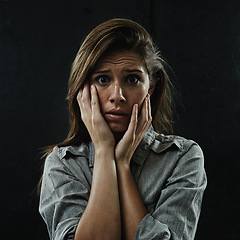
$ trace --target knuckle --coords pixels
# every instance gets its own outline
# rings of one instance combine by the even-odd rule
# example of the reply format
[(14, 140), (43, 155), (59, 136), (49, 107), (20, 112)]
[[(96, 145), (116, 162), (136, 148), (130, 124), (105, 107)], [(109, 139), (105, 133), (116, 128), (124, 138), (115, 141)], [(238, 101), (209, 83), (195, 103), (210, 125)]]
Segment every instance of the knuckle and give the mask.
[(93, 116), (92, 120), (92, 124), (96, 126), (97, 125), (101, 123), (101, 122), (98, 118), (94, 118)]
[(86, 103), (86, 99), (84, 98), (80, 98), (79, 101), (79, 103), (84, 103), (82, 104)]
[(97, 101), (93, 99), (92, 99), (91, 103), (94, 107), (95, 106), (97, 105)]
[(83, 93), (82, 94), (82, 90), (81, 89), (78, 93), (76, 99), (77, 97), (77, 101), (81, 101)]
[(132, 124), (136, 125), (138, 122), (138, 120), (136, 119), (132, 119)]

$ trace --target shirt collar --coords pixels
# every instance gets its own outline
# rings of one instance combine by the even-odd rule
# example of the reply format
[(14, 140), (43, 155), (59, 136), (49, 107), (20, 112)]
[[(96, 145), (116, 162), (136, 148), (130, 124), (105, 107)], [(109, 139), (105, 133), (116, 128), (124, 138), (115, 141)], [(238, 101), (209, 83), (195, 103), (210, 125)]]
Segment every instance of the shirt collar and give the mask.
[(183, 150), (184, 146), (184, 143), (185, 139), (175, 135), (169, 135), (159, 134), (155, 132), (153, 127), (151, 123), (144, 137), (133, 155), (132, 160), (137, 163), (137, 164), (142, 165), (148, 156), (150, 152), (150, 150), (154, 151), (155, 153), (159, 153), (163, 152), (169, 148), (173, 146), (177, 147), (179, 150)]
[(84, 143), (79, 146), (72, 146), (60, 147), (58, 150), (58, 154), (61, 160), (63, 158), (67, 155), (67, 152), (69, 152), (74, 155), (81, 156), (83, 156), (89, 158), (90, 152), (89, 154), (88, 146)]
[[(159, 134), (155, 132), (153, 127), (151, 123), (148, 129), (136, 150), (135, 151), (131, 160), (140, 165), (142, 165), (148, 156), (150, 152), (150, 149), (157, 153), (163, 152), (164, 151), (173, 145), (174, 145), (181, 150), (183, 150), (182, 149), (184, 145), (184, 139), (173, 135), (167, 135)], [(84, 143), (79, 146), (69, 146), (61, 148), (59, 148), (59, 156), (60, 158), (64, 158), (68, 152), (72, 153), (74, 155), (87, 157), (89, 160), (89, 167), (93, 167), (94, 163), (94, 157), (95, 153), (94, 146), (92, 141), (90, 141), (88, 145)]]

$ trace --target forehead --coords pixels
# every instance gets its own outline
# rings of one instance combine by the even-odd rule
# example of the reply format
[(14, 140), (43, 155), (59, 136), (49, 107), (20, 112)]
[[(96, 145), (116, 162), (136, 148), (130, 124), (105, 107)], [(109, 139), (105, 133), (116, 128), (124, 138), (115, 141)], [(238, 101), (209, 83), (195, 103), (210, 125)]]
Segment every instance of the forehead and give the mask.
[(146, 67), (145, 63), (141, 57), (140, 56), (140, 55), (132, 51), (115, 51), (113, 52), (108, 54), (99, 60), (95, 67), (95, 70), (98, 70), (102, 68), (140, 68), (145, 71), (146, 71)]

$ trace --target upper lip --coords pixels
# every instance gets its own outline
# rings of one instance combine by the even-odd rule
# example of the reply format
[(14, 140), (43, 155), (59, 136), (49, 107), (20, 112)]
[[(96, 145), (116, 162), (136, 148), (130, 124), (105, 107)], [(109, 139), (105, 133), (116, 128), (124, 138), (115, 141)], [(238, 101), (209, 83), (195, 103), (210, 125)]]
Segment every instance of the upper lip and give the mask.
[(121, 109), (118, 109), (114, 108), (106, 112), (106, 114), (115, 114), (118, 115), (116, 114), (121, 115), (127, 115), (129, 114), (125, 111)]

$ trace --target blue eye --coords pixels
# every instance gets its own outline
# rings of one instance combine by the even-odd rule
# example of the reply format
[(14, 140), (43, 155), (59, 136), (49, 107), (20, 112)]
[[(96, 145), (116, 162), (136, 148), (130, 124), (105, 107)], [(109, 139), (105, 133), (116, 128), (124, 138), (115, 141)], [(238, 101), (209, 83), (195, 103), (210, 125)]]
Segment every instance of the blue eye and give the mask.
[(98, 78), (97, 76), (95, 80), (99, 83), (103, 85), (108, 83), (109, 82), (109, 78), (106, 76), (98, 76)]
[(138, 75), (129, 75), (127, 78), (128, 83), (133, 84), (137, 84), (141, 79)]

